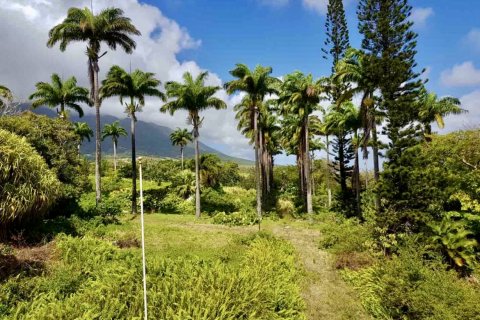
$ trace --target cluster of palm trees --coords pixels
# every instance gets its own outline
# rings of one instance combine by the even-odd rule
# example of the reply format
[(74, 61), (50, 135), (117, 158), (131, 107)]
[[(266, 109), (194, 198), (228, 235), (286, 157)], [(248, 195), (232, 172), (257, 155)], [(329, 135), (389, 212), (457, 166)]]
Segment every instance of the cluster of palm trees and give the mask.
[[(257, 200), (256, 210), (260, 221), (262, 217), (262, 208), (272, 189), (274, 156), (282, 151), (296, 155), (299, 177), (299, 194), (307, 213), (313, 213), (311, 166), (312, 151), (324, 147), (316, 137), (324, 136), (328, 163), (330, 154), (329, 136), (339, 133), (350, 135), (355, 156), (351, 181), (359, 211), (360, 197), (359, 151), (362, 147), (364, 157), (368, 156), (367, 147), (372, 147), (375, 181), (379, 178), (379, 142), (377, 129), (381, 124), (382, 116), (377, 107), (378, 102), (377, 89), (373, 84), (365, 67), (366, 56), (361, 50), (349, 49), (344, 57), (336, 66), (334, 74), (327, 78), (316, 79), (297, 71), (280, 78), (272, 77), (272, 67), (256, 66), (253, 70), (243, 64), (238, 64), (229, 72), (234, 79), (224, 84), (227, 94), (244, 93), (242, 101), (234, 107), (239, 128), (254, 145)], [(100, 107), (103, 100), (112, 97), (118, 97), (131, 122), (132, 168), (132, 212), (136, 214), (136, 166), (135, 133), (136, 113), (142, 111), (146, 97), (156, 97), (164, 102), (159, 111), (174, 114), (180, 110), (187, 111), (191, 132), (180, 128), (171, 134), (172, 144), (180, 146), (183, 170), (183, 148), (193, 140), (195, 150), (195, 182), (196, 216), (200, 217), (199, 137), (203, 119), (200, 113), (209, 108), (226, 109), (226, 103), (214, 95), (223, 88), (204, 84), (209, 74), (205, 71), (195, 77), (189, 72), (184, 73), (182, 82), (167, 82), (163, 93), (160, 88), (161, 83), (153, 73), (136, 70), (128, 72), (119, 66), (112, 66), (102, 82), (99, 78), (99, 61), (108, 51), (102, 52), (102, 43), (112, 50), (120, 47), (127, 53), (132, 53), (136, 46), (132, 37), (141, 34), (119, 8), (107, 8), (95, 15), (90, 9), (71, 8), (63, 21), (50, 30), (47, 46), (52, 47), (58, 43), (62, 52), (73, 42), (82, 42), (87, 44), (88, 77), (90, 84), (90, 90), (78, 86), (75, 76), (64, 80), (56, 74), (51, 75), (51, 83), (40, 82), (36, 84), (36, 90), (30, 97), (33, 107), (45, 105), (56, 109), (60, 118), (68, 120), (68, 108), (83, 116), (83, 111), (79, 103), (95, 107), (96, 118), (95, 133), (96, 150), (95, 154), (96, 200), (101, 202), (101, 182), (100, 178), (101, 140), (111, 136), (114, 147), (114, 167), (116, 171), (116, 148), (119, 137), (127, 134), (118, 122), (106, 126), (100, 131)], [(442, 128), (444, 115), (464, 112), (458, 100), (450, 97), (439, 99), (424, 89), (418, 101), (418, 121), (423, 124), (426, 139), (431, 133), (431, 122), (436, 121)], [(82, 140), (92, 137), (92, 130), (84, 123), (75, 123), (75, 130)], [(320, 102), (327, 99), (331, 91), (342, 91), (334, 105), (329, 108), (321, 108)], [(11, 91), (0, 85), (1, 103), (12, 98)], [(356, 94), (362, 96), (358, 109), (351, 101)], [(327, 175), (328, 205), (331, 201), (331, 182)], [(321, 110), (325, 115), (321, 118), (317, 115)]]

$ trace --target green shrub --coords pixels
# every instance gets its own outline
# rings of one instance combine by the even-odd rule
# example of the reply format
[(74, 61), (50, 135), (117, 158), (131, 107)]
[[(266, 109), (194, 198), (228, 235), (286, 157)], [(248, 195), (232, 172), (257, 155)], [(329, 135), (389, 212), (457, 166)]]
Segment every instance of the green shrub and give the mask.
[(276, 206), (276, 210), (278, 214), (281, 218), (289, 217), (293, 217), (296, 213), (296, 209), (294, 204), (291, 200), (287, 199), (283, 199), (281, 198), (277, 200)]
[(44, 160), (25, 139), (7, 131), (0, 129), (0, 226), (10, 224), (15, 221), (23, 221), (42, 217), (50, 207), (59, 197), (61, 193), (61, 185), (54, 173), (49, 169)]
[[(149, 314), (152, 319), (220, 319), (224, 320), (245, 319), (277, 320), (282, 319), (305, 319), (303, 301), (301, 297), (292, 245), (271, 237), (257, 237), (249, 241), (247, 251), (240, 265), (233, 268), (224, 263), (194, 258), (160, 259), (150, 257), (147, 261), (148, 269), (148, 280)], [(63, 236), (56, 239), (58, 255), (62, 259), (44, 276), (31, 278), (11, 279), (0, 286), (0, 318), (17, 319), (141, 319), (143, 309), (141, 259), (138, 249), (118, 249), (109, 243), (88, 237), (78, 238)]]
[(467, 282), (463, 279), (459, 279), (455, 271), (447, 271), (439, 258), (432, 257), (428, 260), (424, 259), (427, 253), (414, 243), (410, 243), (408, 248), (402, 248), (398, 254), (382, 261), (372, 267), (358, 271), (344, 271), (343, 275), (358, 291), (364, 306), (375, 318), (388, 319), (422, 319), (441, 320), (480, 319), (480, 307), (478, 303), (480, 296), (480, 289)]
[(369, 226), (362, 224), (355, 218), (345, 218), (340, 215), (331, 213), (323, 213), (319, 218), (321, 221), (320, 228), (322, 235), (319, 244), (320, 248), (329, 249), (336, 253), (362, 252), (368, 249), (368, 244), (372, 239), (372, 234)]
[(221, 224), (233, 226), (242, 226), (253, 225), (257, 223), (258, 221), (256, 213), (249, 211), (242, 211), (240, 212), (228, 213), (222, 212), (216, 213), (213, 218), (213, 222), (217, 224)]
[(222, 191), (219, 191), (211, 188), (207, 188), (202, 191), (201, 197), (202, 205), (202, 211), (210, 213), (219, 212), (223, 212), (230, 213), (239, 210), (239, 206), (235, 201), (234, 197)]
[(83, 192), (91, 190), (91, 186), (88, 181), (88, 167), (87, 163), (78, 153), (79, 136), (74, 132), (73, 123), (59, 119), (54, 119), (29, 112), (25, 112), (20, 115), (0, 117), (0, 128), (7, 130), (20, 136), (25, 137), (28, 142), (44, 159), (47, 165), (56, 175), (62, 186), (58, 188), (61, 192), (61, 197), (57, 202), (56, 208), (61, 214), (67, 202), (76, 200)]

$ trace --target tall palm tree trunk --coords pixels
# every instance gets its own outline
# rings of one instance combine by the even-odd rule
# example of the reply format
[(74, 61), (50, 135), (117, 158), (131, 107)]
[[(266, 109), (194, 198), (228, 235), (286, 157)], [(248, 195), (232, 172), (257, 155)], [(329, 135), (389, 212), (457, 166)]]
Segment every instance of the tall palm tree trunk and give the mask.
[(185, 147), (181, 146), (181, 168), (183, 172), (184, 169), (184, 148)]
[(308, 214), (313, 214), (312, 195), (310, 175), (310, 157), (309, 148), (308, 121), (308, 117), (305, 117), (304, 122), (304, 148), (305, 146), (304, 155), (304, 165), (303, 165), (306, 187), (306, 205)]
[(132, 214), (137, 214), (137, 205), (136, 180), (137, 173), (136, 166), (136, 155), (135, 134), (135, 114), (134, 112), (130, 115), (131, 117), (131, 145), (132, 175)]
[(354, 184), (356, 200), (356, 206), (357, 216), (360, 216), (361, 212), (360, 193), (360, 177), (359, 158), (358, 145), (356, 145), (355, 148), (355, 154), (354, 175)]
[(95, 109), (96, 118), (95, 129), (95, 144), (96, 148), (95, 155), (95, 174), (96, 196), (96, 200), (97, 206), (101, 199), (101, 174), (100, 176), (101, 169), (101, 141), (100, 118), (100, 110), (99, 87), (99, 80), (98, 71), (99, 73), (98, 61), (94, 59), (90, 59), (91, 66), (93, 75), (93, 94)]
[(327, 193), (328, 200), (327, 204), (329, 209), (331, 207), (332, 199), (331, 185), (330, 178), (330, 173), (329, 146), (329, 137), (330, 136), (326, 135), (326, 150), (327, 156), (326, 154), (327, 165), (326, 169), (327, 169), (326, 173)]
[(254, 145), (255, 153), (255, 165), (256, 187), (256, 199), (257, 203), (256, 204), (257, 216), (259, 220), (259, 225), (260, 227), (260, 222), (262, 218), (262, 205), (261, 200), (262, 202), (261, 193), (261, 176), (259, 158), (259, 151), (258, 126), (258, 107), (254, 105), (254, 118), (253, 123), (254, 127), (255, 147)]
[[(374, 173), (374, 175), (375, 184), (378, 184), (379, 180), (379, 159), (378, 144), (377, 131), (375, 122), (375, 118), (374, 120), (374, 124), (372, 128), (373, 150)], [(379, 193), (376, 193), (375, 198), (375, 205), (377, 213), (379, 213), (380, 209), (380, 198), (378, 194)]]
[(195, 194), (196, 194), (195, 198), (196, 214), (196, 218), (200, 218), (201, 214), (200, 190), (199, 169), (199, 141), (198, 137), (199, 137), (198, 127), (196, 125), (194, 128), (194, 133), (195, 155), (195, 182), (196, 184), (195, 189)]
[(114, 171), (115, 173), (117, 169), (116, 152), (117, 142), (115, 139), (113, 142), (113, 157), (114, 167)]

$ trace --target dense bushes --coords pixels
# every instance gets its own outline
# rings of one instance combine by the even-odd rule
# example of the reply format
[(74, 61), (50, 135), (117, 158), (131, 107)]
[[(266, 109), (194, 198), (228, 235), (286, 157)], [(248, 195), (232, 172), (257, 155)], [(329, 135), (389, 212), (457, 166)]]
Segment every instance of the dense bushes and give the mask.
[(85, 160), (81, 158), (78, 152), (79, 137), (75, 134), (71, 123), (60, 119), (52, 119), (47, 117), (34, 114), (30, 112), (26, 112), (20, 115), (0, 117), (0, 128), (9, 131), (26, 138), (28, 142), (44, 159), (47, 165), (56, 175), (62, 185), (58, 190), (62, 193), (57, 206), (60, 212), (69, 200), (78, 198), (81, 193), (89, 190), (91, 186), (88, 182), (87, 176), (88, 168)]
[(428, 260), (424, 259), (427, 252), (411, 243), (408, 249), (404, 247), (399, 254), (383, 260), (371, 267), (356, 271), (344, 271), (344, 277), (358, 290), (363, 305), (375, 318), (384, 319), (420, 319), (443, 320), (480, 319), (480, 307), (478, 303), (480, 296), (480, 287), (458, 278), (457, 274), (453, 271), (446, 271), (444, 266), (438, 258), (430, 256)]
[[(147, 261), (148, 266), (149, 316), (155, 319), (291, 319), (305, 319), (303, 312), (304, 305), (299, 293), (298, 276), (292, 247), (283, 241), (268, 237), (257, 237), (249, 241), (248, 249), (240, 266), (234, 268), (221, 263), (193, 258), (164, 259), (152, 258)], [(88, 237), (84, 238), (73, 238), (64, 236), (57, 239), (58, 254), (63, 258), (43, 277), (11, 279), (0, 287), (0, 317), (11, 319), (67, 319), (141, 319), (143, 307), (141, 277), (141, 259), (138, 251), (121, 250), (108, 243)]]
[(7, 224), (18, 221), (40, 218), (61, 194), (60, 184), (55, 175), (47, 166), (44, 160), (25, 139), (7, 131), (0, 129), (0, 230)]

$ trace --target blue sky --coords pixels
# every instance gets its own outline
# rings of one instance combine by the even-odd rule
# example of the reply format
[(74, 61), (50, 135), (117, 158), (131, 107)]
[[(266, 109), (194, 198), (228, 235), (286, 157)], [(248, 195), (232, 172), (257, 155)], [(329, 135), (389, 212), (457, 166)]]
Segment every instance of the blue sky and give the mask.
[[(234, 1), (156, 0), (147, 2), (159, 7), (165, 14), (187, 29), (192, 38), (201, 40), (201, 44), (197, 49), (183, 51), (178, 57), (184, 60), (194, 60), (201, 66), (216, 73), (225, 81), (230, 78), (228, 72), (236, 62), (242, 62), (252, 66), (259, 64), (269, 65), (273, 67), (275, 75), (279, 76), (294, 70), (310, 72), (317, 76), (327, 75), (330, 71), (330, 64), (322, 58), (322, 48), (325, 37), (324, 25), (325, 21), (325, 12), (308, 6), (304, 0), (252, 0)], [(429, 79), (428, 88), (438, 93), (439, 96), (450, 95), (469, 98), (466, 108), (471, 110), (467, 123), (460, 118), (452, 119), (450, 128), (448, 121), (446, 131), (476, 125), (480, 119), (478, 106), (475, 102), (480, 96), (477, 91), (480, 86), (480, 1), (470, 0), (457, 1), (437, 0), (418, 0), (409, 2), (414, 8), (412, 18), (415, 22), (414, 30), (419, 34), (417, 50), (418, 69), (427, 68), (426, 75)], [(352, 46), (358, 47), (362, 41), (357, 29), (358, 22), (356, 16), (357, 1), (345, 1)]]
[[(228, 72), (236, 62), (243, 62), (249, 65), (262, 64), (273, 66), (275, 75), (281, 75), (297, 69), (319, 76), (328, 74), (331, 65), (322, 58), (321, 50), (325, 37), (324, 33), (325, 14), (308, 8), (300, 0), (280, 1), (243, 0), (239, 1), (213, 0), (209, 1), (183, 0), (156, 0), (146, 2), (157, 6), (168, 16), (187, 29), (192, 38), (201, 39), (201, 46), (195, 49), (182, 52), (180, 59), (195, 60), (199, 65), (216, 73), (223, 79), (229, 79)], [(480, 50), (467, 40), (468, 33), (475, 28), (480, 29), (480, 1), (472, 0), (453, 1), (441, 0), (419, 0), (410, 2), (415, 9), (425, 10), (424, 19), (418, 19), (415, 29), (419, 34), (417, 60), (420, 67), (428, 67), (430, 81), (428, 87), (441, 95), (448, 94), (462, 95), (468, 93), (471, 87), (454, 87), (442, 85), (440, 78), (441, 72), (448, 68), (466, 61), (471, 61), (480, 69)], [(358, 47), (362, 38), (357, 32), (356, 1), (346, 1), (346, 9), (352, 45)]]
[[(319, 77), (330, 74), (330, 63), (321, 58), (324, 35), (326, 0), (93, 0), (94, 11), (113, 6), (121, 7), (143, 34), (136, 38), (137, 48), (132, 55), (127, 55), (120, 50), (109, 52), (100, 63), (100, 76), (104, 77), (110, 65), (117, 64), (125, 68), (132, 67), (154, 72), (161, 81), (179, 81), (186, 70), (195, 74), (205, 69), (210, 72), (209, 84), (220, 85), (231, 79), (228, 72), (238, 61), (253, 66), (260, 64), (272, 66), (276, 77), (297, 70)], [(418, 69), (427, 68), (428, 87), (440, 96), (451, 95), (459, 97), (469, 114), (447, 118), (445, 131), (478, 127), (480, 120), (480, 0), (410, 0), (413, 10), (412, 19), (415, 23), (414, 30), (418, 32)], [(0, 64), (0, 83), (12, 89), (19, 100), (25, 100), (33, 90), (35, 82), (48, 80), (53, 71), (66, 76), (75, 75), (81, 85), (88, 86), (84, 44), (73, 45), (63, 52), (55, 48), (50, 49), (45, 46), (49, 29), (64, 18), (69, 7), (90, 7), (90, 0), (0, 0), (0, 30), (9, 30), (0, 34), (0, 60), (9, 62)], [(238, 95), (229, 96), (222, 90), (218, 96), (227, 102), (228, 110), (204, 112), (205, 120), (201, 132), (202, 141), (230, 155), (253, 159), (253, 151), (248, 142), (236, 129), (233, 107), (242, 97)], [(138, 119), (170, 127), (186, 127), (185, 114), (179, 113), (172, 117), (159, 112), (160, 100), (149, 99)], [(357, 0), (344, 0), (352, 45), (358, 47), (361, 41), (357, 28), (356, 12)], [(102, 103), (102, 113), (124, 118), (123, 108), (116, 99), (108, 99)], [(280, 156), (275, 163), (293, 163), (293, 159)], [(93, 112), (88, 107), (85, 112)]]

